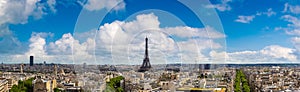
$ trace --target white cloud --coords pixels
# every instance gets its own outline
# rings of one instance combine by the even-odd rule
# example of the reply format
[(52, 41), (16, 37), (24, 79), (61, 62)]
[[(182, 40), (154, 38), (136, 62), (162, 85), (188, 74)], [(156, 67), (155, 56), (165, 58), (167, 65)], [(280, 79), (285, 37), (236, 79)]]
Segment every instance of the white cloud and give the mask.
[(284, 10), (281, 12), (287, 12), (289, 7), (289, 5), (290, 4), (286, 3), (284, 5)]
[[(223, 47), (219, 43), (215, 43), (213, 39), (218, 39), (225, 38), (225, 35), (217, 31), (213, 28), (209, 26), (205, 28), (193, 28), (185, 26), (175, 27), (161, 28), (159, 27), (160, 23), (157, 16), (152, 13), (148, 14), (142, 14), (137, 16), (135, 20), (126, 22), (122, 21), (115, 21), (111, 23), (107, 23), (100, 27), (96, 35), (97, 35), (95, 40), (96, 44), (96, 55), (102, 55), (100, 56), (96, 56), (97, 60), (102, 61), (107, 60), (105, 63), (113, 61), (114, 62), (118, 61), (118, 63), (140, 63), (140, 59), (143, 58), (144, 48), (144, 39), (147, 35), (149, 39), (149, 51), (156, 54), (150, 54), (155, 61), (152, 63), (162, 63), (159, 61), (166, 61), (165, 59), (169, 57), (177, 57), (179, 58), (182, 54), (182, 59), (186, 62), (192, 62), (202, 60), (208, 60), (208, 58), (203, 51), (209, 49), (218, 49)], [(174, 41), (170, 36), (184, 37), (185, 41)], [(112, 60), (102, 57), (101, 56), (111, 57)], [(78, 37), (87, 37), (85, 36), (80, 36), (82, 34), (77, 34)], [(84, 35), (91, 33), (81, 33)], [(107, 53), (104, 55), (102, 54)], [(153, 56), (157, 55), (159, 56)]]
[(25, 53), (25, 55), (30, 56), (30, 55), (37, 56), (43, 56), (47, 54), (45, 49), (46, 47), (45, 48), (46, 43), (45, 39), (44, 35), (45, 37), (45, 33), (32, 33), (31, 37), (29, 41), (30, 43), (28, 52)]
[(265, 14), (270, 17), (270, 16), (275, 15), (276, 15), (276, 12), (273, 11), (272, 8), (269, 8), (267, 12), (263, 13)]
[[(124, 61), (119, 63), (129, 63), (125, 60), (128, 60), (128, 56), (131, 56), (136, 58), (139, 57), (143, 58), (143, 53), (139, 52), (143, 52), (144, 46), (144, 38), (145, 38), (147, 34), (149, 38), (149, 46), (151, 50), (149, 51), (155, 51), (156, 53), (160, 53), (162, 54), (167, 52), (168, 51), (174, 50), (174, 41), (166, 35), (162, 33), (161, 32), (161, 28), (159, 28), (160, 21), (159, 23), (158, 18), (153, 13), (149, 14), (144, 14), (138, 15), (134, 21), (126, 22), (121, 21), (117, 21), (110, 23), (105, 24), (99, 28), (96, 40), (96, 49), (98, 53), (99, 51), (103, 53), (107, 52), (112, 54), (113, 61), (114, 60), (120, 60)], [(163, 61), (161, 57), (154, 57), (153, 59), (157, 58)], [(130, 55), (126, 53), (129, 50)], [(155, 63), (160, 62), (158, 61), (156, 62), (152, 62)], [(134, 63), (136, 62), (132, 62), (130, 63)]]
[(70, 57), (68, 58), (61, 58), (60, 60), (58, 59), (56, 60), (63, 61), (73, 61), (72, 58), (74, 58), (74, 63), (80, 63), (80, 64), (87, 61), (92, 62), (93, 60), (94, 42), (94, 40), (90, 38), (86, 39), (85, 41), (81, 43), (73, 37), (70, 33), (67, 33), (63, 35), (62, 38), (54, 42), (50, 42), (50, 43), (47, 47), (47, 51), (49, 56), (59, 56), (57, 57), (63, 56)]
[(294, 37), (290, 39), (292, 40), (291, 41), (296, 49), (299, 51), (300, 51), (300, 37)]
[(1, 0), (0, 3), (0, 25), (7, 24), (17, 24), (21, 23), (22, 24), (27, 23), (27, 21), (29, 17), (33, 17), (37, 19), (41, 18), (44, 15), (53, 12), (57, 11), (56, 10), (55, 8), (56, 2), (55, 0), (47, 0), (47, 2), (42, 2), (39, 0)]
[(213, 39), (220, 38), (225, 38), (225, 35), (217, 31), (213, 28), (209, 26), (208, 26), (204, 28), (193, 28), (185, 26), (179, 26), (175, 27), (169, 27), (162, 29), (166, 32), (172, 35), (174, 35), (182, 37), (188, 37), (188, 38), (192, 37), (196, 37), (211, 38), (215, 38)]
[(276, 12), (273, 11), (272, 8), (270, 8), (265, 12), (257, 12), (256, 14), (257, 16), (266, 15), (269, 17), (277, 14), (276, 13)]
[(260, 50), (256, 51), (244, 51), (228, 53), (229, 56), (228, 61), (228, 62), (235, 63), (241, 63), (239, 64), (248, 63), (278, 63), (282, 62), (284, 63), (289, 62), (293, 62), (297, 61), (297, 55), (295, 54), (296, 50), (294, 49), (284, 47), (277, 45), (269, 45), (271, 46), (267, 46)]
[(249, 23), (254, 20), (255, 17), (265, 15), (269, 17), (276, 15), (276, 12), (273, 11), (272, 8), (268, 8), (270, 9), (266, 9), (268, 10), (264, 12), (258, 12), (254, 15), (246, 16), (240, 15), (239, 14), (238, 19), (234, 20), (237, 22), (244, 23)]
[(190, 63), (199, 62), (199, 61), (203, 63), (208, 61), (208, 57), (207, 57), (202, 53), (201, 52), (203, 49), (208, 48), (210, 47), (202, 46), (204, 47), (199, 47), (199, 43), (198, 45), (197, 42), (194, 40), (187, 40), (189, 41), (179, 42), (178, 43), (178, 44), (181, 50), (180, 55), (182, 59), (183, 62), (186, 63)]
[(289, 15), (285, 15), (281, 17), (283, 18), (281, 19), (285, 19), (283, 20), (293, 23), (288, 25), (288, 26), (293, 27), (299, 28), (298, 27), (300, 28), (300, 20), (296, 17)]
[[(35, 19), (40, 19), (45, 15), (51, 13), (56, 13), (56, 6), (57, 0), (47, 0), (46, 2), (42, 2), (39, 0), (0, 0), (0, 35), (1, 39), (0, 40), (1, 48), (0, 52), (3, 54), (15, 53), (14, 55), (10, 55), (10, 60), (15, 61), (13, 62), (27, 60), (28, 55), (33, 55), (39, 60), (45, 60), (51, 62), (72, 62), (73, 60), (72, 53), (76, 57), (83, 57), (78, 59), (83, 62), (88, 61), (93, 61), (92, 55), (89, 54), (93, 53), (94, 46), (94, 39), (88, 38), (84, 40), (80, 43), (77, 39), (76, 41), (71, 34), (64, 34), (62, 38), (54, 42), (46, 43), (45, 39), (49, 36), (54, 35), (47, 33), (33, 33), (31, 36), (28, 50), (26, 51), (27, 47), (26, 44), (22, 44), (15, 38), (11, 32), (8, 27), (9, 24), (26, 24), (28, 20), (31, 16)], [(112, 8), (117, 2), (116, 0), (107, 0), (105, 8)], [(117, 10), (125, 8), (125, 3), (122, 3), (113, 9)]]
[[(225, 62), (224, 61), (228, 59), (229, 57), (227, 53), (227, 52), (224, 51), (220, 52), (215, 51), (211, 51), (209, 54), (209, 55), (213, 61), (219, 61), (220, 62), (221, 60), (221, 64), (222, 63), (227, 63), (227, 61)], [(223, 61), (223, 62), (222, 62), (222, 61)]]
[[(103, 64), (140, 64), (144, 54), (145, 43), (144, 39), (147, 35), (149, 39), (149, 50), (151, 61), (151, 63), (155, 64), (160, 63), (177, 63), (181, 61), (185, 63), (194, 63), (195, 61), (208, 62), (211, 58), (208, 54), (210, 50), (216, 50), (224, 47), (219, 43), (215, 42), (214, 39), (220, 39), (225, 38), (225, 35), (219, 32), (212, 27), (200, 28), (193, 28), (185, 26), (177, 27), (159, 28), (160, 23), (157, 16), (152, 13), (149, 14), (142, 14), (137, 16), (136, 20), (130, 21), (115, 21), (111, 23), (107, 23), (99, 27), (99, 30), (95, 31), (95, 29), (84, 33), (76, 33), (76, 37), (69, 33), (64, 34), (61, 38), (55, 41), (47, 43), (45, 39), (54, 34), (48, 33), (33, 33), (30, 39), (30, 43), (28, 51), (23, 54), (13, 55), (9, 56), (16, 59), (12, 60), (20, 60), (25, 61), (28, 59), (28, 55), (33, 55), (37, 58), (37, 62), (41, 62), (45, 61), (49, 62), (70, 63), (77, 63), (81, 64), (84, 62), (88, 63)], [(180, 41), (174, 41), (174, 38), (170, 37), (171, 35), (175, 35), (178, 37), (188, 37), (184, 40)], [(96, 32), (93, 36), (90, 32)], [(85, 37), (83, 38), (77, 38), (79, 37)]]
[(300, 19), (296, 17), (289, 15), (284, 15), (280, 18), (288, 22), (290, 22), (290, 24), (286, 25), (289, 27), (283, 28), (279, 28), (282, 30), (286, 31), (287, 34), (291, 35), (300, 36)]
[(260, 56), (261, 56), (258, 51), (240, 51), (238, 52), (234, 52), (228, 53), (229, 59), (228, 57), (227, 62), (232, 63), (242, 64), (245, 63), (260, 63), (265, 61), (260, 59), (264, 59), (259, 57)]
[[(286, 34), (293, 36), (291, 39), (292, 45), (293, 43), (295, 50), (296, 48), (296, 52), (293, 52), (297, 54), (295, 55), (299, 56), (300, 55), (296, 53), (298, 53), (300, 52), (300, 38), (299, 40), (300, 34), (300, 21), (299, 17), (297, 17), (290, 15), (284, 15), (280, 18), (288, 22), (290, 23), (286, 25), (288, 26), (286, 27), (277, 27), (276, 30), (282, 30), (286, 32)], [(285, 6), (286, 6), (284, 10), (284, 12), (287, 12), (287, 10), (293, 8), (291, 7), (295, 7), (296, 6), (291, 6), (286, 3)], [(295, 13), (296, 13), (295, 10), (290, 10), (290, 12)], [(292, 12), (293, 11), (295, 12)]]
[(84, 62), (95, 63), (93, 55), (88, 52), (92, 52), (94, 49), (94, 40), (90, 39), (90, 38), (83, 42), (84, 43), (79, 43), (79, 41), (74, 39), (72, 35), (69, 33), (64, 34), (61, 39), (58, 40), (54, 42), (50, 42), (48, 46), (45, 40), (47, 37), (52, 35), (54, 34), (48, 33), (33, 33), (30, 39), (29, 49), (26, 53), (22, 54), (17, 54), (8, 56), (6, 57), (14, 58), (10, 61), (14, 62), (27, 61), (29, 56), (31, 56), (31, 55), (35, 57), (35, 62), (41, 63), (44, 61), (55, 63), (70, 63), (81, 64)]
[(207, 8), (214, 8), (218, 10), (223, 12), (224, 11), (230, 11), (231, 10), (231, 6), (227, 3), (232, 2), (232, 0), (220, 0), (222, 1), (218, 4), (213, 4), (204, 6)]
[(88, 0), (87, 4), (84, 6), (84, 8), (90, 11), (95, 11), (103, 9), (111, 10), (109, 9), (117, 10), (121, 10), (125, 8), (125, 4), (123, 0)]
[(241, 15), (237, 17), (239, 18), (235, 20), (236, 22), (245, 23), (250, 23), (252, 21), (254, 21), (252, 20), (256, 17), (254, 15), (250, 16), (243, 16)]
[(23, 23), (21, 24), (27, 23), (28, 18), (31, 16), (35, 17), (36, 18), (40, 18), (48, 12), (46, 12), (50, 7), (50, 11), (56, 11), (56, 9), (54, 7), (56, 3), (55, 0), (50, 0), (46, 2), (48, 3), (42, 3), (38, 0), (2, 0), (0, 3), (0, 24), (4, 24), (8, 23), (10, 24), (14, 24)]
[(74, 39), (70, 33), (66, 33), (68, 34), (63, 34), (62, 38), (54, 42), (50, 42), (50, 43), (47, 49), (48, 49), (49, 54), (60, 55), (58, 54), (67, 55), (71, 55), (72, 53), (72, 47), (74, 46), (72, 46), (74, 42)]
[(47, 3), (49, 5), (47, 5), (49, 8), (49, 10), (55, 13), (57, 11), (55, 7), (56, 5), (56, 0), (48, 0)]
[[(11, 54), (11, 52), (14, 53), (24, 53), (26, 46), (21, 46), (26, 44), (20, 42), (14, 35), (9, 28), (9, 25), (12, 24), (23, 24), (27, 23), (27, 22), (30, 17), (36, 19), (40, 19), (44, 15), (55, 12), (57, 10), (55, 9), (56, 1), (54, 0), (49, 0), (46, 2), (42, 2), (39, 0), (1, 0), (0, 3), (0, 39), (5, 39), (0, 41), (1, 45), (0, 44), (1, 48), (0, 52), (2, 52), (2, 54)], [(8, 50), (9, 50), (9, 52), (5, 51)], [(1, 46), (4, 45), (6, 46)]]
[(283, 12), (286, 12), (296, 14), (300, 14), (300, 6), (298, 5), (291, 5), (287, 3), (284, 4), (284, 8)]
[(270, 45), (272, 46), (268, 46), (261, 50), (260, 53), (262, 53), (262, 54), (271, 56), (275, 58), (281, 58), (286, 59), (290, 61), (295, 61), (297, 60), (297, 56), (295, 54), (294, 56), (295, 50), (296, 49), (294, 49), (283, 47), (276, 45)]
[(12, 34), (7, 25), (0, 25), (0, 37), (5, 37), (3, 36), (11, 35)]
[[(164, 36), (160, 33), (154, 32), (159, 30), (159, 26), (160, 22), (159, 22), (157, 17), (153, 14), (141, 14), (136, 17), (136, 20), (128, 22), (120, 21), (115, 21), (111, 23), (107, 23), (102, 26), (99, 27), (99, 31), (94, 29), (90, 31), (83, 33), (75, 33), (77, 38), (79, 39), (86, 39), (91, 38), (95, 40), (96, 45), (95, 52), (97, 61), (108, 61), (102, 63), (112, 63), (112, 59), (117, 60), (121, 60), (125, 61), (128, 60), (128, 54), (123, 52), (125, 52), (129, 49), (136, 49), (140, 50), (145, 48), (143, 46), (145, 34), (141, 34), (146, 31), (152, 32), (151, 36), (150, 34), (147, 36), (152, 37), (153, 33), (153, 38), (150, 39), (151, 44), (158, 44), (151, 48), (152, 49), (159, 47), (159, 49), (165, 50), (172, 49), (172, 47), (167, 47), (169, 46), (165, 44), (171, 43), (170, 38), (165, 38), (168, 36)], [(134, 45), (128, 48), (128, 46), (132, 44)], [(88, 52), (90, 53), (94, 52), (89, 50)], [(78, 38), (79, 37), (85, 37), (83, 38)], [(123, 63), (127, 63), (125, 62), (120, 62)], [(94, 38), (95, 36), (96, 34), (96, 38)], [(84, 41), (86, 40), (82, 40), (80, 41)], [(89, 46), (91, 45), (87, 45), (85, 46)], [(95, 35), (90, 35), (93, 34)]]
[[(202, 63), (219, 63), (225, 61), (225, 58), (220, 59), (221, 57), (218, 59), (215, 57), (211, 57), (209, 51), (218, 49), (224, 47), (217, 43), (212, 40), (206, 39), (191, 39), (187, 41), (177, 42), (178, 46), (179, 44), (179, 48), (181, 51), (179, 53), (183, 61), (183, 63), (195, 63), (193, 62)], [(218, 61), (214, 61), (216, 60), (220, 60)], [(205, 51), (207, 50), (208, 52)]]

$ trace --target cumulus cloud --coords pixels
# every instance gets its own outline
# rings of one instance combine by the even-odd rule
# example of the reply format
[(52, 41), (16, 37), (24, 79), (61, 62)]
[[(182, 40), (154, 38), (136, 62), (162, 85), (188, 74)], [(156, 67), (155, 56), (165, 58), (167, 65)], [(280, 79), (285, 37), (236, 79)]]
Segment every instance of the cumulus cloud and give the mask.
[[(193, 62), (196, 60), (208, 60), (208, 56), (204, 54), (206, 49), (217, 49), (223, 47), (218, 43), (214, 42), (214, 39), (224, 38), (226, 36), (211, 27), (199, 28), (194, 28), (185, 26), (177, 27), (160, 28), (160, 23), (157, 16), (153, 14), (141, 14), (136, 17), (136, 20), (126, 22), (124, 21), (116, 21), (112, 23), (107, 23), (100, 27), (99, 30), (93, 31), (97, 33), (95, 38), (91, 37), (91, 35), (87, 36), (82, 36), (87, 38), (83, 40), (76, 39), (72, 34), (68, 33), (64, 34), (61, 38), (53, 42), (46, 42), (46, 38), (54, 34), (48, 33), (33, 33), (29, 41), (28, 50), (21, 54), (12, 55), (7, 58), (14, 58), (13, 61), (23, 60), (27, 60), (29, 55), (33, 55), (40, 61), (58, 62), (79, 63), (84, 62), (95, 63), (99, 63), (98, 61), (94, 62), (93, 53), (101, 61), (108, 60), (109, 63), (111, 58), (115, 60), (122, 60), (127, 59), (128, 56), (139, 56), (143, 57), (144, 39), (147, 35), (149, 38), (149, 48), (150, 52), (160, 54), (150, 54), (158, 64), (163, 59), (170, 57), (184, 57), (185, 61), (183, 62)], [(32, 18), (38, 19), (47, 14), (56, 12), (55, 6), (58, 2), (55, 0), (47, 0), (45, 3), (38, 0), (25, 0), (21, 1), (9, 0), (2, 0), (0, 3), (0, 23), (1, 27), (0, 36), (3, 37), (8, 35), (6, 34), (11, 34), (7, 26), (9, 24), (25, 24), (31, 16)], [(102, 9), (106, 9), (121, 10), (125, 8), (125, 3), (121, 0), (89, 0), (85, 7), (87, 10), (94, 11)], [(21, 45), (17, 39), (12, 37), (9, 41), (6, 39), (1, 39), (0, 43), (2, 42), (14, 42), (16, 43), (6, 46), (14, 47), (10, 45)], [(169, 36), (175, 36), (182, 37), (188, 37), (183, 41), (179, 42), (173, 41), (175, 39)], [(137, 54), (124, 55), (129, 50), (133, 52), (130, 53), (139, 53)], [(178, 34), (177, 32), (185, 33), (183, 34)], [(120, 62), (124, 64), (129, 62)], [(228, 0), (223, 2), (229, 2)], [(207, 45), (200, 45), (205, 44)]]
[(241, 15), (237, 17), (239, 18), (235, 20), (236, 22), (245, 23), (250, 23), (252, 21), (254, 21), (252, 20), (256, 17), (254, 15), (248, 16), (243, 16)]
[(109, 9), (117, 10), (121, 10), (125, 8), (125, 4), (123, 0), (87, 0), (89, 1), (85, 4), (84, 8), (90, 11), (95, 11), (103, 9), (111, 10)]
[(283, 47), (276, 45), (270, 45), (272, 46), (268, 46), (261, 50), (260, 53), (264, 54), (262, 55), (267, 55), (271, 56), (275, 58), (281, 58), (286, 59), (290, 61), (295, 61), (297, 60), (297, 56), (295, 54), (294, 56), (295, 50), (296, 49), (294, 49)]
[(62, 38), (54, 42), (50, 42), (50, 43), (48, 47), (48, 53), (52, 55), (73, 55), (71, 54), (76, 55), (87, 55), (91, 54), (87, 52), (92, 52), (93, 48), (94, 50), (93, 43), (94, 45), (94, 40), (90, 38), (89, 38), (85, 41), (82, 43), (81, 44), (78, 40), (74, 39), (74, 37), (69, 33), (65, 33), (67, 34), (63, 34)]
[[(22, 45), (26, 45), (18, 41), (18, 40), (11, 31), (8, 26), (11, 24), (23, 24), (27, 23), (27, 22), (30, 17), (36, 19), (40, 19), (44, 15), (55, 12), (57, 10), (55, 9), (56, 1), (54, 0), (47, 0), (47, 2), (42, 2), (39, 0), (1, 0), (0, 3), (0, 39), (4, 39), (2, 40), (0, 40), (0, 43), (6, 43), (0, 45), (7, 45), (5, 46), (1, 46), (2, 48), (2, 52), (6, 54), (10, 54), (10, 52), (17, 53), (24, 53), (24, 51), (20, 49), (25, 49), (26, 46), (22, 46)], [(6, 50), (11, 50), (8, 52), (4, 50)]]
[[(29, 40), (29, 44), (23, 43), (20, 42), (14, 35), (11, 31), (8, 26), (11, 24), (25, 24), (27, 23), (29, 18), (38, 19), (42, 18), (43, 16), (49, 14), (54, 13), (58, 10), (56, 10), (56, 6), (58, 2), (57, 0), (48, 0), (44, 1), (38, 0), (1, 0), (0, 3), (0, 47), (2, 48), (0, 51), (3, 56), (4, 54), (7, 59), (6, 60), (6, 61), (11, 62), (19, 62), (23, 61), (27, 62), (28, 58), (28, 55), (34, 55), (37, 62), (49, 61), (50, 62), (58, 62), (65, 63), (63, 62), (73, 63), (72, 59), (72, 55), (67, 55), (69, 51), (65, 50), (62, 54), (57, 52), (54, 56), (55, 50), (53, 49), (59, 49), (59, 51), (63, 51), (62, 48), (54, 48), (54, 46), (60, 46), (55, 44), (53, 45), (49, 45), (55, 43), (55, 42), (46, 43), (46, 39), (54, 35), (51, 33), (32, 33), (31, 37)], [(92, 41), (90, 39), (83, 43), (77, 44), (78, 48), (82, 49), (84, 47), (81, 47), (88, 44)], [(85, 54), (82, 50), (77, 50), (76, 48), (76, 55), (80, 55)], [(76, 2), (80, 2), (78, 1), (67, 1), (72, 3)], [(72, 49), (67, 49), (71, 51), (72, 53)], [(61, 41), (64, 42), (68, 42), (66, 41)], [(60, 39), (57, 43), (59, 43)], [(72, 44), (74, 43), (70, 43), (68, 44)], [(91, 48), (89, 47), (87, 46), (87, 48)], [(67, 43), (63, 44), (66, 45)], [(58, 1), (61, 2), (63, 1)]]
[(234, 52), (228, 53), (229, 57), (227, 60), (229, 63), (236, 63), (240, 64), (247, 63), (256, 63), (264, 61), (260, 59), (263, 59), (258, 57), (260, 56), (259, 51), (237, 51), (239, 52)]
[[(196, 61), (210, 63), (209, 61), (211, 57), (207, 54), (211, 50), (216, 50), (224, 47), (214, 40), (226, 38), (224, 34), (219, 32), (212, 27), (198, 28), (194, 28), (185, 26), (161, 28), (160, 23), (157, 16), (152, 13), (149, 14), (141, 14), (137, 16), (135, 20), (129, 21), (115, 21), (111, 23), (107, 23), (99, 27), (98, 30), (92, 30), (85, 33), (76, 33), (76, 37), (69, 33), (63, 34), (61, 38), (52, 42), (46, 42), (46, 39), (52, 35), (51, 33), (33, 33), (29, 41), (30, 42), (28, 51), (23, 54), (13, 55), (10, 57), (19, 58), (14, 60), (22, 59), (27, 60), (29, 55), (33, 55), (41, 62), (45, 61), (49, 62), (72, 63), (83, 64), (81, 63), (110, 64), (140, 64), (144, 54), (145, 42), (145, 37), (149, 37), (149, 51), (152, 64), (165, 63), (176, 63), (180, 62), (187, 63), (193, 63)], [(183, 37), (183, 40), (178, 41), (176, 37)], [(83, 39), (77, 37), (84, 37)]]
[(30, 56), (34, 56), (36, 61), (39, 62), (48, 61), (46, 62), (66, 63), (73, 63), (80, 64), (84, 62), (88, 62), (95, 63), (93, 59), (93, 55), (88, 52), (92, 52), (94, 48), (94, 40), (89, 38), (90, 39), (88, 39), (82, 43), (81, 43), (77, 40), (69, 33), (64, 34), (61, 38), (54, 42), (49, 42), (51, 43), (47, 44), (45, 39), (53, 35), (52, 33), (32, 33), (31, 37), (29, 41), (30, 42), (28, 51), (23, 54), (17, 54), (8, 56), (16, 59), (13, 60), (18, 60), (22, 61), (26, 60)]
[[(217, 43), (212, 40), (206, 39), (191, 39), (187, 41), (178, 42), (179, 48), (180, 48), (180, 52), (179, 53), (183, 61), (183, 63), (195, 63), (193, 62), (202, 63), (219, 63), (225, 61), (225, 58), (221, 57), (210, 57), (209, 53), (205, 51), (207, 50), (209, 51), (218, 49), (224, 47)], [(216, 61), (215, 62), (216, 58), (221, 58), (224, 60), (219, 59), (217, 59), (221, 61)]]
[[(154, 59), (153, 63), (162, 63), (159, 61), (166, 61), (166, 58), (174, 57), (181, 58), (187, 62), (191, 62), (203, 60), (207, 61), (209, 57), (206, 56), (204, 50), (213, 49), (218, 49), (223, 47), (220, 44), (214, 41), (214, 39), (220, 39), (225, 38), (225, 35), (219, 32), (213, 28), (208, 26), (204, 28), (194, 28), (185, 26), (171, 27), (163, 28), (159, 27), (160, 23), (157, 16), (152, 13), (148, 14), (141, 14), (136, 16), (136, 20), (130, 21), (115, 21), (111, 23), (107, 23), (102, 26), (101, 25), (97, 31), (95, 41), (96, 45), (95, 49), (96, 59), (100, 61), (105, 61), (112, 63), (116, 63), (118, 60), (118, 63), (132, 63), (139, 64), (142, 57), (143, 59), (145, 45), (144, 40), (146, 36), (149, 38), (149, 53), (157, 53), (149, 55)], [(87, 37), (82, 35), (91, 34), (88, 32), (86, 33), (78, 34), (77, 37)], [(181, 37), (186, 40), (178, 41), (177, 37)], [(106, 58), (100, 56), (105, 56), (109, 58)]]
[(47, 54), (45, 49), (46, 47), (45, 48), (46, 43), (45, 39), (46, 33), (33, 33), (31, 36), (31, 38), (29, 40), (30, 43), (28, 52), (25, 53), (25, 55), (26, 55), (30, 56), (28, 55), (39, 56), (43, 56)]
[[(224, 51), (220, 52), (215, 51), (211, 51), (209, 54), (209, 55), (212, 59), (214, 61), (224, 61), (219, 63), (226, 63), (227, 63), (227, 60), (229, 57), (227, 53), (227, 52)], [(225, 61), (226, 61), (226, 62), (225, 62)]]
[(232, 2), (232, 0), (220, 0), (222, 1), (218, 4), (213, 4), (204, 6), (207, 8), (214, 8), (218, 10), (223, 12), (224, 11), (230, 11), (231, 10), (231, 6), (227, 3)]
[(72, 54), (72, 50), (74, 39), (70, 33), (66, 33), (68, 34), (63, 34), (62, 38), (54, 42), (50, 42), (48, 49), (49, 54), (59, 55), (60, 54), (66, 55), (70, 55)]
[(282, 62), (284, 63), (289, 62), (293, 62), (297, 61), (297, 55), (295, 54), (296, 50), (294, 49), (289, 48), (280, 46), (278, 45), (269, 45), (271, 46), (267, 46), (260, 50), (256, 51), (244, 51), (228, 53), (229, 59), (228, 57), (228, 62), (233, 63), (237, 63), (241, 64), (246, 63), (278, 63)]
[(44, 15), (48, 13), (45, 12), (49, 10), (53, 12), (57, 10), (54, 7), (56, 3), (55, 0), (49, 0), (45, 3), (43, 3), (38, 0), (3, 0), (1, 1), (0, 2), (0, 24), (10, 23), (13, 24), (23, 23), (21, 24), (27, 23), (28, 18), (31, 16), (32, 16), (38, 19), (39, 18)]
[[(92, 62), (93, 60), (93, 55), (92, 51), (94, 50), (94, 40), (90, 38), (89, 38), (81, 43), (73, 37), (70, 33), (65, 33), (67, 34), (63, 34), (62, 38), (54, 42), (50, 42), (50, 43), (48, 46), (47, 52), (50, 54), (48, 55), (53, 57), (57, 56), (58, 57), (61, 59), (55, 59), (58, 61), (66, 61), (68, 62), (73, 61), (73, 63), (79, 63), (88, 62), (86, 61)], [(60, 56), (69, 57), (67, 58), (61, 58), (60, 57)]]

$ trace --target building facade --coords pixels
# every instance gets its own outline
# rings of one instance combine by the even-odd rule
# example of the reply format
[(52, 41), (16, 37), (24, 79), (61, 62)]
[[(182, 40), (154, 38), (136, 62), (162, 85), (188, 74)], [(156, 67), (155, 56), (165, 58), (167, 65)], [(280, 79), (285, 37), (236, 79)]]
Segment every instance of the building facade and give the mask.
[(0, 92), (9, 92), (8, 85), (8, 81), (4, 78), (0, 78)]

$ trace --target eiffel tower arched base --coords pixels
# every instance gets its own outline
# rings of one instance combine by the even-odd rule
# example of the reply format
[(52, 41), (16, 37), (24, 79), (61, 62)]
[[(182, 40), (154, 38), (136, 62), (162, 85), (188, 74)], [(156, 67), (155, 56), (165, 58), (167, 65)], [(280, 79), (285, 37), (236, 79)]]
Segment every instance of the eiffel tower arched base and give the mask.
[(137, 71), (140, 72), (145, 72), (150, 70), (151, 68), (142, 67)]

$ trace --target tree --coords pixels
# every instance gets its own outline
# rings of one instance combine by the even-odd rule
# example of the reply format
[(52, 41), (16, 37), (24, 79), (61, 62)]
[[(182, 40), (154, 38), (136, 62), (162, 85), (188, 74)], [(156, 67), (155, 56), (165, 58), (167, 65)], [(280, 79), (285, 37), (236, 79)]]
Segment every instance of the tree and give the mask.
[(246, 92), (250, 92), (250, 87), (247, 85), (243, 85), (243, 91)]
[(58, 88), (54, 88), (54, 92), (64, 92)]
[(115, 90), (117, 92), (124, 92), (124, 90), (125, 89), (121, 88), (121, 83), (120, 83), (122, 79), (123, 81), (124, 77), (122, 76), (117, 76), (119, 77), (111, 78), (109, 82), (107, 82), (107, 86), (105, 92), (109, 92), (113, 90)]
[(30, 79), (23, 81), (19, 80), (21, 81), (18, 81), (18, 85), (13, 85), (13, 86), (10, 90), (10, 92), (33, 92), (33, 90), (32, 81), (35, 79), (31, 78)]
[(21, 91), (18, 87), (17, 85), (13, 85), (11, 89), (10, 88), (10, 92), (20, 92)]
[[(237, 92), (243, 92), (241, 91), (246, 92), (250, 92), (250, 90), (251, 92), (250, 87), (248, 83), (248, 79), (247, 81), (246, 77), (242, 70), (237, 69), (236, 72), (236, 77), (234, 87), (235, 87), (234, 91)], [(242, 90), (241, 87), (241, 82), (242, 84)]]

